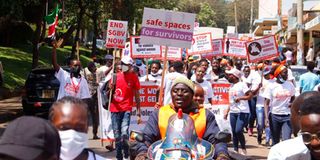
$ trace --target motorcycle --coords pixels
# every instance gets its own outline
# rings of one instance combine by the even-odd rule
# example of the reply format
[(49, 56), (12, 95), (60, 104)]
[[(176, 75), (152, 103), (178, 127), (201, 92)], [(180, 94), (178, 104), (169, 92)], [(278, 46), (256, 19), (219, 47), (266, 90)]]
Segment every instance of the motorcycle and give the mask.
[[(193, 119), (187, 114), (182, 113), (181, 108), (177, 113), (173, 115), (169, 118), (168, 125), (166, 132), (166, 137), (162, 140), (157, 141), (150, 145), (148, 149), (147, 155), (148, 159), (157, 160), (187, 160), (212, 159), (214, 155), (214, 146), (209, 142), (202, 139), (197, 136), (195, 128)], [(220, 141), (228, 143), (231, 139), (230, 133), (223, 132), (219, 132), (215, 137)], [(144, 142), (143, 133), (136, 131), (131, 131), (130, 138), (142, 143)]]

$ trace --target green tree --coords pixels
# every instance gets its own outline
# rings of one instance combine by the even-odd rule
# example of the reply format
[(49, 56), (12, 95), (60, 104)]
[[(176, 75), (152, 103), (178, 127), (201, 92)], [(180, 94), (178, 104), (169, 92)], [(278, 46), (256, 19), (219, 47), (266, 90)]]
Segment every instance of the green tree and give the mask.
[(214, 19), (215, 17), (215, 13), (211, 6), (207, 3), (205, 2), (200, 4), (200, 8), (201, 8), (198, 14), (197, 15), (198, 20), (200, 24), (200, 26), (215, 27), (217, 27), (217, 25)]

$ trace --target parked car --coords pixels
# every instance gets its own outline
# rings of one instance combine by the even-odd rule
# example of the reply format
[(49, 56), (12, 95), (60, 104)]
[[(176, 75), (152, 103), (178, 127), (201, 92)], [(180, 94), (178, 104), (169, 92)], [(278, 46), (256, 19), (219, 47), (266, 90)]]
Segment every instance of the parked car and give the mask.
[[(308, 69), (306, 68), (308, 67), (304, 66), (293, 65), (291, 66), (290, 67), (292, 71), (293, 76), (295, 80), (295, 89), (296, 91), (295, 96), (301, 95), (300, 94), (300, 89), (299, 80), (301, 75), (309, 71), (306, 70)], [(320, 70), (317, 68), (315, 68), (313, 72), (317, 74), (319, 77), (320, 73)]]
[[(105, 49), (106, 48), (105, 45), (105, 40), (101, 39), (96, 39), (96, 47), (101, 50)], [(92, 41), (90, 41), (86, 43), (86, 47), (90, 49), (92, 48)]]
[[(55, 70), (52, 68), (37, 68), (32, 70), (31, 70), (27, 77), (24, 88), (24, 91), (22, 97), (22, 105), (24, 114), (28, 115), (32, 115), (39, 116), (47, 118), (49, 110), (53, 103), (56, 101), (58, 94), (60, 84), (58, 80), (55, 76)], [(69, 71), (68, 67), (63, 66), (62, 68), (67, 71)]]

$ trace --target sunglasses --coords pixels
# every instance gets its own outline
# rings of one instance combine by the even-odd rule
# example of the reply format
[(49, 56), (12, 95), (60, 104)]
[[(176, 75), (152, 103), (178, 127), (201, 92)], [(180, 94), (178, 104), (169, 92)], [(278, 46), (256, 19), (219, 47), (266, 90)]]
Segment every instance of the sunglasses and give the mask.
[(300, 135), (302, 135), (303, 141), (305, 144), (310, 144), (313, 139), (318, 139), (316, 140), (320, 141), (320, 132), (315, 133), (317, 134), (312, 134), (308, 132), (301, 132)]

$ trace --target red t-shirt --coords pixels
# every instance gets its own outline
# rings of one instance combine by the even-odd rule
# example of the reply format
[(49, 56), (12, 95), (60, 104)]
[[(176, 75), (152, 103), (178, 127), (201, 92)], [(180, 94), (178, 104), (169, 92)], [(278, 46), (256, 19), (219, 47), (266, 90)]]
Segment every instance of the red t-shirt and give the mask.
[(132, 111), (133, 102), (133, 98), (135, 94), (135, 91), (140, 89), (140, 83), (138, 77), (135, 73), (131, 72), (126, 72), (128, 73), (119, 72), (121, 73), (117, 73), (116, 77), (117, 75), (115, 90), (110, 106), (110, 112), (115, 112)]

